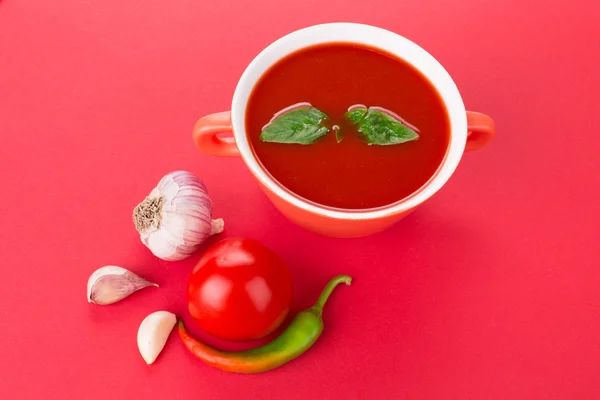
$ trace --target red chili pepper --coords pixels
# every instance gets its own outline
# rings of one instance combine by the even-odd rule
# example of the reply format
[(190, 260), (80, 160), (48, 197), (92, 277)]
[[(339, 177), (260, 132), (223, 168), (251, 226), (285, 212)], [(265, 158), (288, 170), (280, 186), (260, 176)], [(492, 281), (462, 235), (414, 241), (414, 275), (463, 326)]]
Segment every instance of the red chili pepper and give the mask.
[(193, 338), (186, 330), (182, 321), (179, 321), (179, 334), (184, 344), (197, 358), (214, 367), (225, 371), (243, 373), (257, 373), (267, 371), (278, 367), (302, 354), (312, 346), (318, 339), (323, 329), (322, 313), (323, 307), (334, 288), (340, 283), (351, 284), (351, 276), (341, 275), (333, 278), (327, 285), (314, 306), (298, 314), (283, 333), (271, 342), (263, 346), (250, 350), (238, 352), (226, 352), (215, 349)]

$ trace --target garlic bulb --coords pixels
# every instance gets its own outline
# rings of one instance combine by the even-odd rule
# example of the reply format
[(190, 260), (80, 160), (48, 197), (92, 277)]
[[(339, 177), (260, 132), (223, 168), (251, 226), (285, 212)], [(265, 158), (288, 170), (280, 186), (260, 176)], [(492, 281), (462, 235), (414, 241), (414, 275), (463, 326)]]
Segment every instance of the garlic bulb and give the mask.
[(88, 280), (87, 287), (87, 296), (88, 302), (100, 305), (108, 305), (119, 301), (139, 290), (151, 286), (159, 287), (157, 284), (150, 282), (127, 270), (121, 267), (115, 266), (104, 266), (93, 272)]
[(147, 364), (152, 364), (156, 359), (164, 347), (171, 331), (176, 323), (176, 316), (170, 312), (164, 311), (157, 311), (147, 316), (140, 325), (137, 336), (137, 342), (140, 353)]
[(196, 175), (185, 171), (175, 171), (164, 176), (143, 202), (136, 206), (133, 213), (133, 220), (136, 228), (140, 234), (141, 240), (156, 256), (164, 260), (172, 261), (184, 259), (192, 254), (207, 237), (223, 231), (224, 223), (222, 219), (212, 220), (212, 204), (204, 184)]

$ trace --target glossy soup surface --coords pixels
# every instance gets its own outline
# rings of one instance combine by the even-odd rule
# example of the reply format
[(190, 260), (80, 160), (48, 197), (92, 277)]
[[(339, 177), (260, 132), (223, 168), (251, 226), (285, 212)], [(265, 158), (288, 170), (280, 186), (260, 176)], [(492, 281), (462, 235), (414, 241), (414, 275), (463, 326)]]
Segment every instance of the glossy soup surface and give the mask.
[[(290, 191), (304, 198), (323, 205), (348, 209), (363, 209), (388, 205), (403, 199), (419, 189), (431, 178), (444, 158), (449, 142), (449, 122), (445, 108), (437, 92), (427, 79), (407, 63), (377, 50), (350, 44), (328, 44), (305, 49), (290, 55), (271, 67), (256, 85), (250, 97), (246, 112), (246, 129), (253, 150), (264, 167), (273, 178)], [(299, 102), (308, 102), (328, 115), (327, 126), (339, 125), (344, 139), (338, 144), (332, 131), (311, 145), (267, 143), (259, 140), (262, 128), (278, 110)], [(353, 126), (344, 121), (344, 113), (353, 104), (384, 107), (394, 112), (419, 129), (419, 139), (407, 143), (385, 146), (367, 145)]]

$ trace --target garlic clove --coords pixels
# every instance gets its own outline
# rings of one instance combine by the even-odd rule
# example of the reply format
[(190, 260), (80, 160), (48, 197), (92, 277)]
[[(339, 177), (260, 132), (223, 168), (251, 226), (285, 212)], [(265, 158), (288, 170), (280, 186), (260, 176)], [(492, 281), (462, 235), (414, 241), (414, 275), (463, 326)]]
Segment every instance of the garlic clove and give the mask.
[(87, 287), (87, 296), (88, 302), (100, 305), (108, 305), (120, 301), (135, 292), (146, 287), (153, 286), (159, 286), (144, 279), (124, 268), (116, 266), (104, 266), (92, 273), (88, 280)]
[(161, 352), (165, 345), (168, 338), (176, 323), (176, 316), (172, 313), (165, 311), (157, 311), (147, 316), (142, 322), (138, 330), (137, 339), (138, 348), (142, 357), (147, 364), (152, 364)]

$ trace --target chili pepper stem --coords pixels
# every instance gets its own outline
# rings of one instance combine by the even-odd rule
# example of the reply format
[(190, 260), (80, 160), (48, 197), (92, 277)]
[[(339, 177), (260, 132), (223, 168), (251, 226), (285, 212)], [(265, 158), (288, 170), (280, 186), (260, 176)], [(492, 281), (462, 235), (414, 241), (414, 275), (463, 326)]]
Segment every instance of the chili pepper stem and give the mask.
[(313, 307), (311, 307), (311, 310), (316, 316), (321, 317), (323, 308), (329, 297), (333, 291), (336, 286), (341, 283), (345, 283), (346, 285), (350, 285), (352, 280), (351, 276), (345, 275), (338, 275), (330, 280), (322, 292), (317, 301)]

